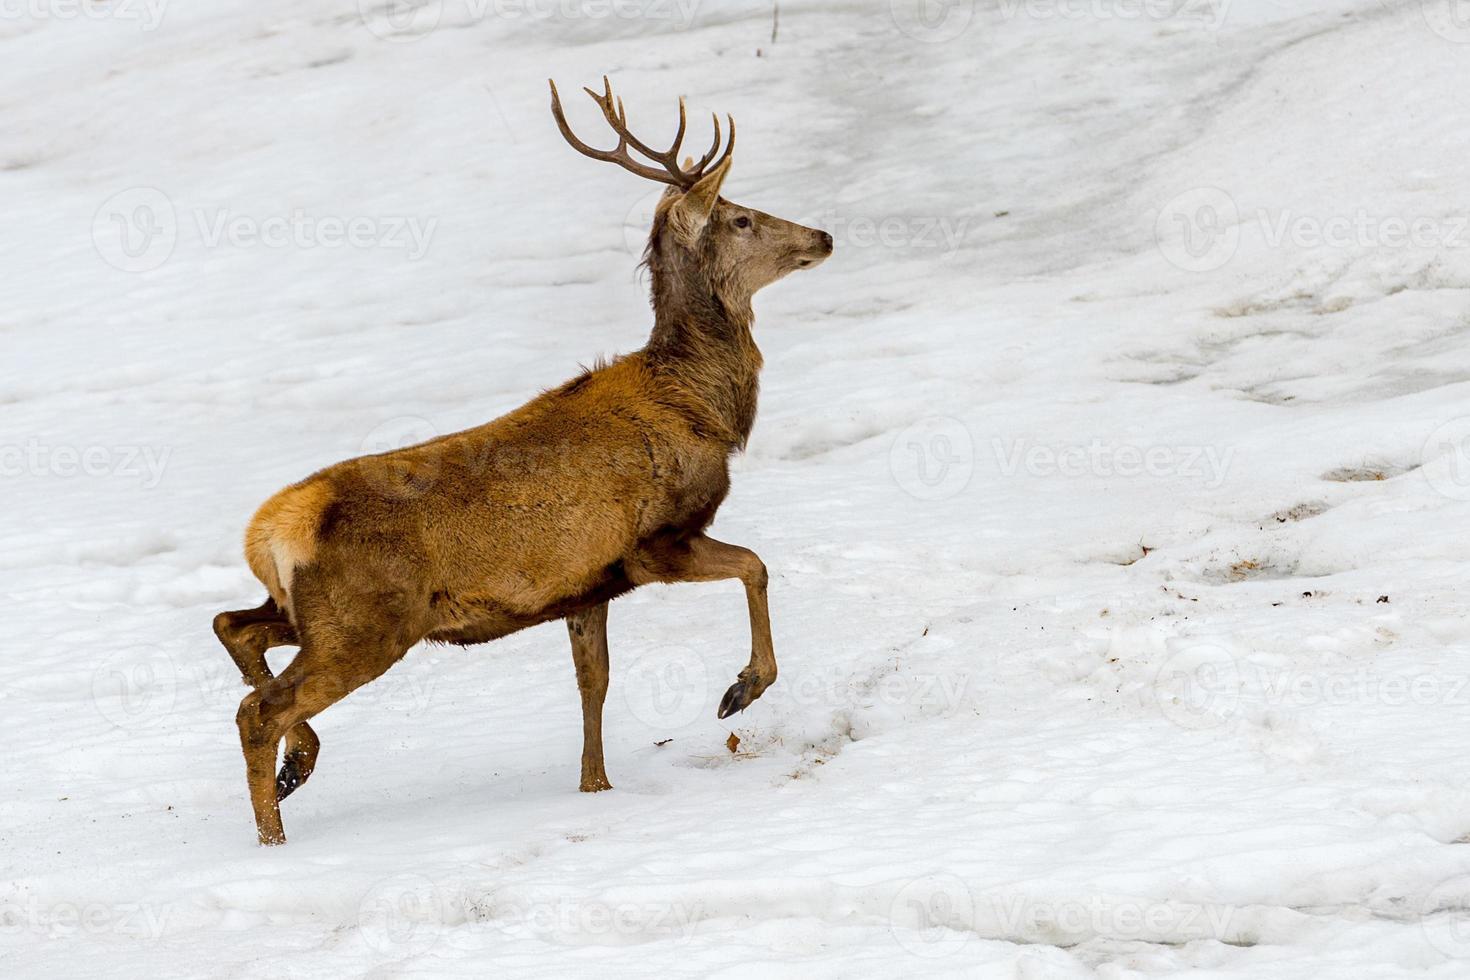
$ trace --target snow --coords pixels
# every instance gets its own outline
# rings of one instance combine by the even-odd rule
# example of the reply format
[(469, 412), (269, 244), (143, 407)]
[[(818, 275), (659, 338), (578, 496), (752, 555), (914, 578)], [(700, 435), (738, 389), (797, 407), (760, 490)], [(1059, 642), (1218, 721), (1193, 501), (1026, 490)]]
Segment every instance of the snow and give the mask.
[[(1439, 0), (782, 2), (776, 42), (765, 2), (428, 0), (414, 8), (355, 2), (0, 3), (0, 187), (3, 191), (0, 590), (8, 604), (0, 686), (0, 957), (6, 976), (605, 976), (1462, 977), (1470, 972), (1470, 807), (1463, 734), (1470, 723), (1470, 641), (1461, 594), (1469, 485), (1469, 29)], [(547, 75), (569, 92), (608, 72), (640, 127), (667, 135), (676, 94), (741, 123), (728, 197), (833, 232), (835, 258), (761, 294), (756, 332), (766, 358), (760, 419), (714, 533), (758, 551), (769, 565), (779, 683), (729, 725), (714, 710), (747, 655), (746, 613), (738, 584), (645, 588), (613, 605), (606, 745), (612, 793), (577, 794), (581, 716), (564, 629), (552, 623), (480, 648), (424, 648), (314, 722), (325, 746), (313, 781), (283, 806), (288, 846), (257, 848), (233, 717), (245, 687), (209, 629), (212, 614), (261, 599), (239, 551), (245, 519), (269, 493), (329, 462), (484, 422), (595, 359), (640, 345), (651, 322), (636, 265), (651, 189), (564, 146), (547, 113)]]

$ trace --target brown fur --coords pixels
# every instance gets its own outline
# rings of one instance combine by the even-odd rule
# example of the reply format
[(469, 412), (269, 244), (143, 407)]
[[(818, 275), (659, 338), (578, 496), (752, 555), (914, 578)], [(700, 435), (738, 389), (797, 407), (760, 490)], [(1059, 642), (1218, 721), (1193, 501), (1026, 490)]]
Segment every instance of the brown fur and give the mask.
[[(261, 608), (217, 616), (215, 629), (253, 690), (242, 702), (237, 718), (261, 843), (284, 842), (278, 803), (311, 774), (319, 744), (306, 720), (386, 670), (419, 640), (478, 644), (554, 618), (568, 620), (584, 711), (583, 790), (608, 789), (601, 747), (601, 710), (607, 684), (606, 603), (645, 582), (743, 580), (751, 613), (752, 659), (721, 705), (721, 717), (748, 706), (776, 677), (765, 598), (766, 570), (754, 553), (704, 536), (729, 488), (728, 457), (745, 443), (754, 422), (761, 356), (751, 335), (751, 296), (760, 288), (831, 253), (830, 235), (728, 203), (717, 196), (729, 159), (687, 190), (672, 188), (659, 205), (646, 256), (652, 276), (654, 330), (645, 348), (588, 371), (493, 422), (416, 446), (338, 463), (276, 493), (258, 510), (245, 533), (246, 560), (271, 597)], [(264, 664), (266, 647), (300, 642), (300, 653), (277, 679)], [(287, 740), (286, 763), (274, 773), (277, 744)]]

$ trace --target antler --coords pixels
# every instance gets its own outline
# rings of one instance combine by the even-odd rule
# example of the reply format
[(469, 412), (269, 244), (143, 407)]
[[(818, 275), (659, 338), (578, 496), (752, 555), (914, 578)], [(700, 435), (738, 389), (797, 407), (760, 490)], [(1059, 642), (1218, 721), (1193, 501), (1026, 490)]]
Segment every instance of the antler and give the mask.
[[(667, 151), (656, 151), (629, 132), (626, 114), (621, 98), (615, 97), (608, 78), (604, 75), (604, 93), (600, 96), (589, 88), (583, 88), (599, 107), (608, 123), (619, 138), (618, 146), (611, 150), (598, 150), (581, 141), (572, 131), (565, 118), (554, 81), (550, 80), (553, 116), (563, 136), (572, 147), (590, 158), (615, 163), (638, 176), (687, 189), (697, 183), (713, 160), (716, 167), (721, 166), (732, 153), (735, 141), (735, 123), (729, 115), (729, 139), (717, 162), (715, 156), (721, 145), (721, 128), (717, 115), (712, 113), (714, 139), (709, 149), (691, 169), (685, 169), (678, 164), (678, 155), (686, 130), (686, 113), (683, 97), (679, 101), (679, 125), (672, 144)], [(632, 158), (630, 148), (662, 166), (661, 170)]]

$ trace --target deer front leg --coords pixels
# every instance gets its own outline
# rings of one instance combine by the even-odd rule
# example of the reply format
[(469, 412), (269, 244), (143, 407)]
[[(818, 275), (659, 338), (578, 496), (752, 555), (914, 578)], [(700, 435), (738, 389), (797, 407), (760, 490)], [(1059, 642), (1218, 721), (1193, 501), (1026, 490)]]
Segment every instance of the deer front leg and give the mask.
[(571, 642), (582, 706), (584, 734), (580, 788), (581, 792), (594, 792), (612, 788), (605, 771), (602, 737), (602, 719), (604, 702), (609, 680), (609, 661), (606, 631), (608, 604), (604, 602), (590, 609), (568, 616), (566, 620)]
[(746, 708), (776, 680), (777, 670), (770, 627), (767, 597), (768, 573), (763, 561), (749, 549), (725, 543), (701, 534), (681, 540), (660, 539), (642, 544), (634, 561), (627, 563), (630, 578), (638, 584), (655, 581), (669, 583), (739, 579), (745, 587), (749, 612), (752, 645), (751, 660), (724, 695), (718, 710), (718, 717), (723, 719)]

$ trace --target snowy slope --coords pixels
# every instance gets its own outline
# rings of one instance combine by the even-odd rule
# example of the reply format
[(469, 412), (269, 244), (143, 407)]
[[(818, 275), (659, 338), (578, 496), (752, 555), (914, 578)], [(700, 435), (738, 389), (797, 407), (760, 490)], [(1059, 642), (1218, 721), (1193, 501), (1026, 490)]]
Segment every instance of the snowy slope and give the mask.
[[(29, 0), (0, 8), (1, 373), (0, 378), (0, 590), (7, 604), (0, 686), (0, 964), (6, 976), (620, 976), (1462, 977), (1470, 973), (1470, 633), (1461, 596), (1470, 487), (1470, 214), (1470, 29), (1438, 0), (782, 2), (776, 42), (766, 2), (430, 0), (417, 4)], [(667, 134), (674, 96), (736, 115), (742, 130), (728, 197), (833, 232), (834, 260), (761, 295), (756, 332), (766, 357), (761, 416), (714, 533), (756, 549), (769, 565), (780, 682), (730, 726), (714, 709), (747, 654), (744, 601), (734, 584), (645, 589), (614, 604), (606, 754), (615, 792), (578, 795), (579, 707), (564, 630), (554, 623), (472, 650), (425, 648), (317, 720), (325, 748), (314, 780), (283, 807), (289, 846), (256, 848), (233, 717), (244, 687), (208, 628), (213, 613), (260, 600), (238, 545), (251, 510), (278, 487), (334, 460), (479, 423), (646, 335), (650, 314), (634, 268), (655, 191), (567, 149), (549, 120), (544, 78), (588, 84), (609, 72), (639, 126)]]

